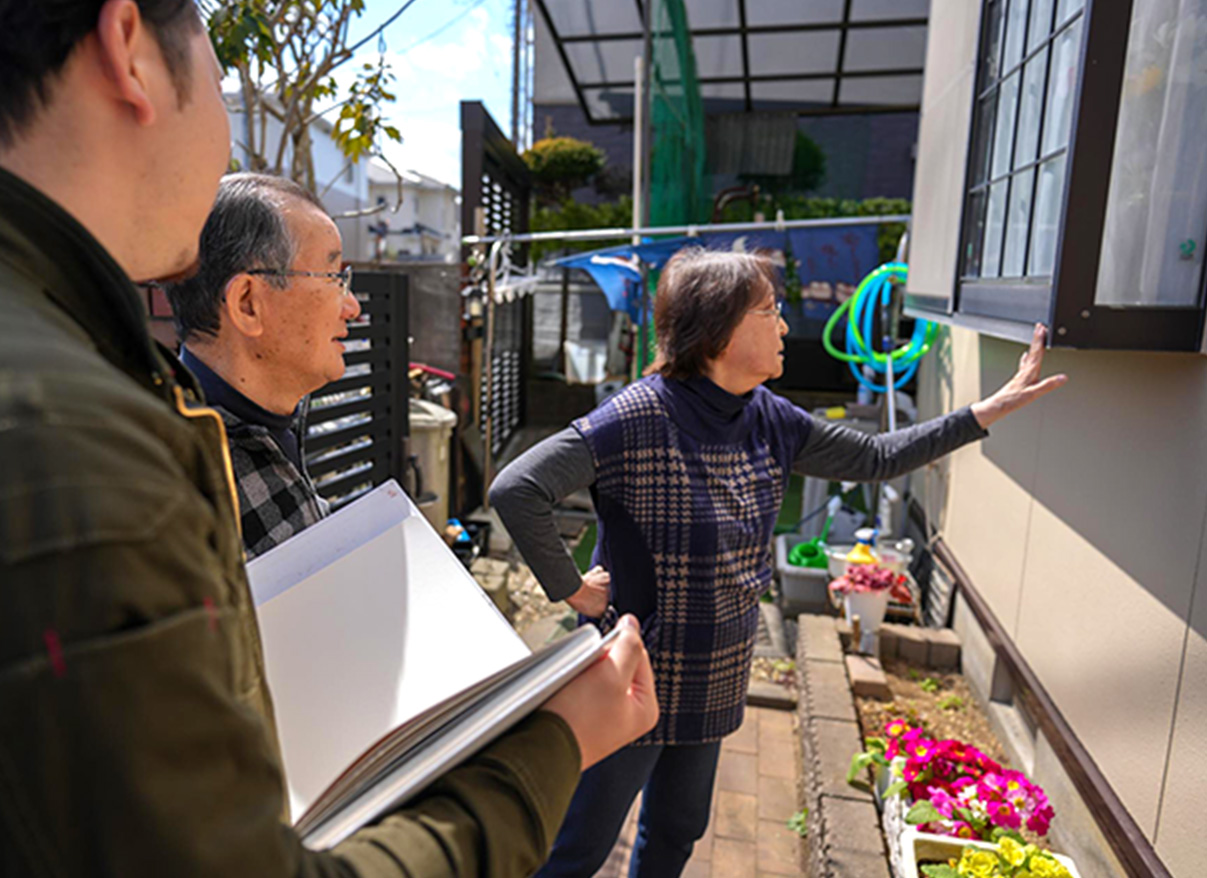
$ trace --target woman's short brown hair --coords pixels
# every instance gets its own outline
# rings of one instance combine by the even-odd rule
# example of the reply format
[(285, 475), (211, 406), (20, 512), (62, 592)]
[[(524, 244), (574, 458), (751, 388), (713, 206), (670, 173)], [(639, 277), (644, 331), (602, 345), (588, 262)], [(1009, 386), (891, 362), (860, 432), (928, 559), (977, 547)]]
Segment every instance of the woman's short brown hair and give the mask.
[(760, 254), (710, 250), (694, 247), (679, 252), (665, 264), (657, 287), (654, 318), (658, 342), (658, 358), (653, 368), (667, 378), (684, 379), (704, 373), (708, 361), (716, 359), (729, 343), (736, 328), (746, 313), (769, 294), (780, 295), (780, 284), (776, 267), (768, 257)]

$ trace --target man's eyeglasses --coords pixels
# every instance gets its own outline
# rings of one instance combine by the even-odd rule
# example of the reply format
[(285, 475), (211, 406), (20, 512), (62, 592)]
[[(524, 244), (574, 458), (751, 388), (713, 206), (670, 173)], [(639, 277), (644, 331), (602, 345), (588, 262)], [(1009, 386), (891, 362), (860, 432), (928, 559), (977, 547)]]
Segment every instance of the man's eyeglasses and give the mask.
[(265, 275), (283, 277), (314, 277), (325, 278), (338, 281), (341, 287), (342, 293), (346, 295), (351, 292), (352, 272), (352, 267), (348, 266), (338, 272), (320, 272), (296, 270), (284, 270), (261, 268), (248, 270), (245, 274), (258, 275)]
[(772, 316), (778, 318), (782, 317), (783, 313), (783, 302), (778, 300), (773, 308), (751, 309), (749, 313), (759, 315)]

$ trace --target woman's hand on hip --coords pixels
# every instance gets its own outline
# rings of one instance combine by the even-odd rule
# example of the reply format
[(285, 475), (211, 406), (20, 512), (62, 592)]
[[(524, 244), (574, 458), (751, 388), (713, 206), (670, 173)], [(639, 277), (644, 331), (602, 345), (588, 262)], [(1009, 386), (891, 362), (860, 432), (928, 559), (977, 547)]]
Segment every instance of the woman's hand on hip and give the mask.
[(982, 428), (986, 428), (1009, 413), (1021, 408), (1067, 382), (1067, 375), (1059, 374), (1040, 380), (1047, 330), (1042, 324), (1036, 324), (1029, 348), (1021, 356), (1016, 374), (993, 395), (971, 406), (972, 413)]
[(595, 618), (603, 616), (609, 603), (610, 595), (610, 574), (602, 567), (597, 565), (583, 575), (581, 588), (566, 600), (570, 607), (584, 616)]

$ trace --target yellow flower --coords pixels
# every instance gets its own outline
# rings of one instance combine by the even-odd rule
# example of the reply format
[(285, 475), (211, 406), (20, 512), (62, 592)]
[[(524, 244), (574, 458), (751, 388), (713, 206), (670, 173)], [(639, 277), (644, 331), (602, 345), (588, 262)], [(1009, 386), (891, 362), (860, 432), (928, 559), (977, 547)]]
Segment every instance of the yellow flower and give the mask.
[(1026, 859), (1028, 852), (1025, 847), (1010, 837), (1002, 837), (998, 844), (999, 853), (1011, 866), (1016, 867), (1022, 866)]
[(972, 848), (966, 848), (957, 867), (957, 871), (961, 878), (995, 878), (1001, 874), (998, 867), (999, 861), (996, 853)]
[(1037, 854), (1030, 863), (1030, 871), (1035, 878), (1072, 878), (1071, 874), (1066, 867), (1046, 854)]

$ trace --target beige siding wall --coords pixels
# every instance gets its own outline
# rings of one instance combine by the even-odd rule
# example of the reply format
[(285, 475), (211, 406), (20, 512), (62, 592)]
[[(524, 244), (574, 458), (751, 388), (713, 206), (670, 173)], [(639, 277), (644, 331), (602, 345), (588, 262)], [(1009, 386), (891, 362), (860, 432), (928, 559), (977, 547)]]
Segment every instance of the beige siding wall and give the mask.
[[(1193, 856), (1207, 861), (1207, 779), (1201, 755), (1207, 751), (1207, 591), (1200, 557), (1207, 524), (1207, 361), (1197, 356), (1055, 351), (1048, 354), (1047, 369), (1069, 373), (1070, 383), (1049, 398), (995, 426), (988, 441), (955, 454), (947, 464), (945, 486), (932, 479), (931, 509), (945, 502), (943, 527), (949, 544), (1137, 822), (1170, 864), (1187, 863), (1176, 875), (1202, 875), (1189, 865)], [(921, 401), (928, 416), (992, 393), (1012, 373), (1023, 346), (953, 329), (940, 355), (923, 366)], [(1176, 764), (1167, 773), (1172, 744)]]
[[(1188, 355), (1052, 351), (1045, 370), (1068, 372), (1071, 382), (1053, 396), (995, 426), (989, 439), (930, 468), (919, 484), (931, 519), (939, 521), (947, 541), (1120, 797), (1175, 876), (1196, 878), (1207, 871), (1207, 603), (1207, 358)], [(944, 296), (952, 290), (968, 131), (979, 2), (935, 0), (932, 9), (914, 208), (910, 290)], [(949, 331), (920, 371), (919, 404), (929, 417), (990, 394), (1013, 373), (1023, 346), (958, 329)]]

